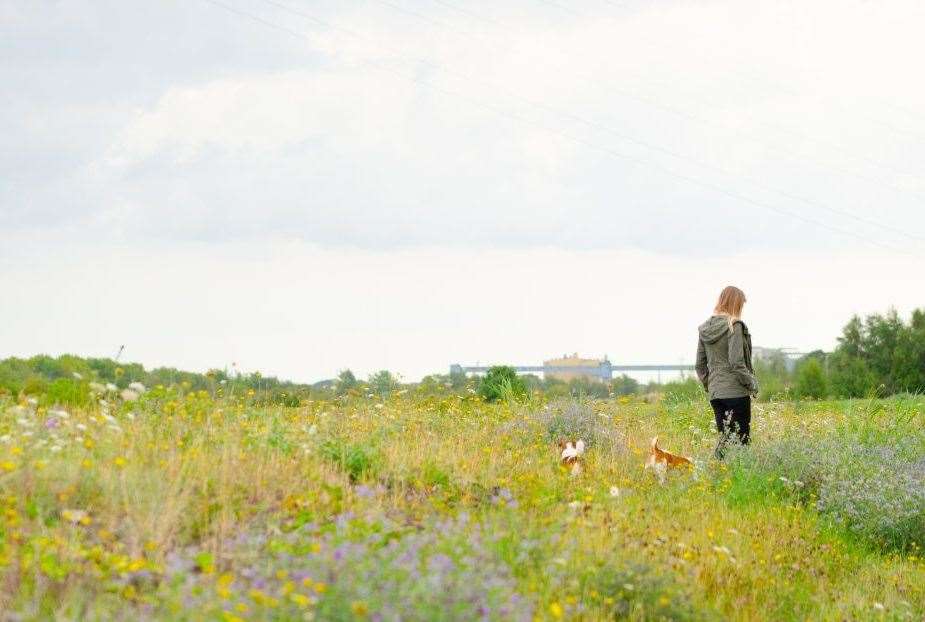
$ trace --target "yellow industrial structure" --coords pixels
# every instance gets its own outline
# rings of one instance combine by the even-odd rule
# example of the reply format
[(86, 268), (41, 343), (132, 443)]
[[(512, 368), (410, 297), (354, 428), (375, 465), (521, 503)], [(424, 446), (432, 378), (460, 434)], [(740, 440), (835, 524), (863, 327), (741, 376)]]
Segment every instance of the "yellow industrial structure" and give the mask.
[[(564, 355), (560, 358), (548, 360), (544, 361), (544, 367), (551, 370), (544, 372), (544, 377), (560, 380), (567, 382), (577, 378), (584, 378), (592, 381), (603, 382), (604, 378), (598, 373), (592, 373), (606, 363), (609, 363), (606, 358), (602, 360), (600, 359), (580, 358), (577, 352), (570, 355)], [(571, 371), (566, 368), (576, 368), (575, 371)]]

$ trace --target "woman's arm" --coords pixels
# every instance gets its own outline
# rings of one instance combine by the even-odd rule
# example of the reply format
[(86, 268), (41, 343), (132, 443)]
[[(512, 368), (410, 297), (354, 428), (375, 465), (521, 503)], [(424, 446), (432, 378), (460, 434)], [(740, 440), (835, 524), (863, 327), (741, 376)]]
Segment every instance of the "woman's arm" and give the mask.
[(695, 369), (699, 379), (705, 390), (708, 390), (709, 371), (707, 362), (707, 358), (704, 344), (702, 339), (698, 339), (698, 343)]
[(745, 362), (743, 328), (741, 323), (735, 322), (733, 329), (733, 333), (730, 335), (728, 343), (728, 356), (730, 365), (732, 372), (738, 379), (741, 384), (746, 387), (750, 394), (756, 394), (758, 390), (758, 384), (757, 379), (749, 370)]

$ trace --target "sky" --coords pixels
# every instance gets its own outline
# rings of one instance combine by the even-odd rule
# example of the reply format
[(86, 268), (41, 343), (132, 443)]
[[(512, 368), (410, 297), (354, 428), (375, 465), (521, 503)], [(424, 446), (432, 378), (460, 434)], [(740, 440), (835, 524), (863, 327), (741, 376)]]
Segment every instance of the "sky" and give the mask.
[(300, 381), (319, 381), (349, 367), (362, 376), (386, 368), (411, 381), (461, 362), (534, 364), (564, 353), (609, 357), (615, 363), (691, 363), (698, 324), (708, 315), (722, 286), (737, 283), (749, 296), (745, 314), (757, 346), (831, 349), (850, 315), (925, 307), (925, 83), (920, 79), (925, 9), (919, 2), (816, 1), (808, 2), (584, 0), (163, 0), (0, 0), (0, 339), (0, 357), (41, 353), (113, 356), (122, 344), (129, 360), (196, 370), (237, 366)]

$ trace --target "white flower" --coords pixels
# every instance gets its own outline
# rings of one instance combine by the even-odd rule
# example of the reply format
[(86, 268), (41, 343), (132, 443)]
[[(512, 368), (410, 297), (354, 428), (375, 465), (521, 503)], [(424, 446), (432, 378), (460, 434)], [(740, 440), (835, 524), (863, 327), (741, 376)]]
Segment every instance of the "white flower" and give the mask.
[(55, 445), (50, 448), (51, 453), (52, 452), (60, 452), (62, 449), (62, 447), (58, 445)]
[(307, 433), (311, 436), (317, 434), (318, 430), (317, 425), (313, 424), (308, 428)]
[(377, 403), (375, 406), (376, 409), (380, 409), (384, 408), (384, 404), (380, 403)]
[(615, 486), (611, 486), (609, 492), (610, 496), (615, 498), (620, 496), (621, 492), (619, 488)]
[(569, 508), (574, 509), (578, 509), (582, 507), (582, 503), (580, 501), (576, 500), (571, 502), (568, 505)]
[(85, 425), (81, 423), (77, 423), (75, 427), (79, 430), (84, 431), (87, 429), (86, 425)]
[(38, 401), (37, 399), (33, 397), (29, 397), (26, 401), (30, 405), (34, 407), (38, 405)]
[(115, 392), (119, 389), (118, 388), (115, 384), (111, 383), (107, 383), (105, 386), (106, 390), (111, 392)]
[(80, 373), (76, 372), (72, 372), (72, 376), (77, 380), (81, 380), (84, 378), (83, 377)]
[(47, 415), (63, 419), (69, 419), (69, 413), (62, 409), (53, 409), (48, 411)]
[(725, 546), (715, 546), (714, 545), (713, 550), (718, 553), (722, 553), (728, 556), (731, 555), (731, 551)]
[(33, 422), (29, 420), (22, 418), (18, 418), (17, 421), (18, 424), (24, 427), (31, 427), (33, 424)]
[(128, 388), (136, 392), (137, 393), (141, 394), (145, 393), (147, 389), (146, 389), (145, 385), (140, 382), (136, 381), (129, 384)]
[(873, 608), (879, 611), (881, 611), (885, 610), (885, 606), (881, 603), (880, 602), (876, 602), (873, 604)]
[(130, 402), (137, 401), (141, 393), (131, 389), (126, 389), (121, 392), (120, 396), (124, 402)]
[(115, 423), (117, 421), (116, 418), (111, 415), (107, 413), (103, 413), (102, 415), (105, 420), (111, 423)]

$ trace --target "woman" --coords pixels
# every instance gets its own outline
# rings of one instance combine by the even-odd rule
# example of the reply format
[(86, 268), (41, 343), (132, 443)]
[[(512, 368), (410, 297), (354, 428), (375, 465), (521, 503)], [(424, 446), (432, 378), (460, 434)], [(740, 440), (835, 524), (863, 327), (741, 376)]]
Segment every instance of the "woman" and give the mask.
[(720, 437), (715, 453), (716, 459), (722, 459), (727, 442), (733, 437), (742, 444), (748, 444), (750, 440), (751, 396), (757, 396), (758, 384), (751, 362), (751, 338), (747, 328), (740, 318), (746, 298), (742, 290), (729, 285), (721, 293), (712, 316), (700, 326), (696, 368), (699, 379), (708, 393), (715, 415), (717, 427)]

